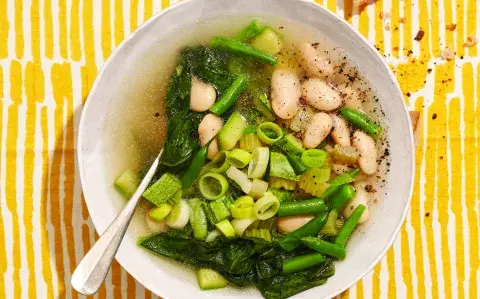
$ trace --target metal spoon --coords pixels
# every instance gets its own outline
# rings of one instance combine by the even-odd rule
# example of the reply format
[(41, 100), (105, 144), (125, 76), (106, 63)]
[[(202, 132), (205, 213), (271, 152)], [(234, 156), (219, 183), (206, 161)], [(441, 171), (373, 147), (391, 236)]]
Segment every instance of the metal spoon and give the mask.
[(159, 154), (152, 164), (144, 178), (135, 192), (121, 212), (113, 221), (78, 265), (72, 275), (71, 282), (72, 287), (78, 292), (84, 295), (92, 295), (96, 293), (102, 284), (108, 272), (131, 220), (142, 193), (145, 191), (155, 173), (163, 151), (162, 149)]

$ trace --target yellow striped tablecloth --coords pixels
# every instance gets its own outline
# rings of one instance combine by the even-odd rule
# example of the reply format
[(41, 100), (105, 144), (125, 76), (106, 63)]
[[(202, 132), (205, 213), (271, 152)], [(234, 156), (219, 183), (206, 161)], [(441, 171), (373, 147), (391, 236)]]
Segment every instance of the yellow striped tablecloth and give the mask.
[[(176, 2), (167, 0), (0, 0), (0, 7), (0, 184), (0, 298), (79, 298), (69, 285), (70, 273), (97, 237), (83, 200), (75, 157), (76, 132), (82, 107), (98, 70), (114, 49), (127, 35), (154, 13)], [(464, 44), (468, 36), (478, 36), (480, 5), (474, 0), (380, 0), (360, 10), (353, 8), (352, 0), (320, 0), (316, 1), (345, 18), (373, 43), (385, 57), (395, 72), (405, 95), (405, 100), (411, 108), (420, 111), (423, 119), (420, 126), (416, 159), (416, 181), (410, 212), (398, 238), (385, 257), (367, 276), (344, 294), (341, 298), (480, 298), (479, 226), (480, 158), (480, 66), (477, 46), (466, 48)], [(97, 298), (150, 298), (154, 297), (115, 263)], [(455, 59), (448, 61), (438, 58), (446, 46), (455, 51)], [(420, 29), (426, 33), (420, 41), (413, 40)]]

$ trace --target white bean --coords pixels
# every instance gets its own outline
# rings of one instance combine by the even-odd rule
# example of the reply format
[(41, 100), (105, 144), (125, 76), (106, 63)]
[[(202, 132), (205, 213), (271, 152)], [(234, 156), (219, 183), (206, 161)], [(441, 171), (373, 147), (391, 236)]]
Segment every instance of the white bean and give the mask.
[(335, 70), (334, 65), (324, 54), (309, 43), (305, 43), (300, 45), (299, 49), (301, 57), (302, 65), (309, 76), (313, 77), (326, 78), (331, 76), (335, 74)]
[(279, 230), (283, 233), (289, 233), (294, 231), (301, 227), (314, 218), (314, 216), (312, 215), (300, 215), (296, 216), (280, 217), (277, 222), (277, 226)]
[(337, 145), (338, 144), (344, 146), (350, 146), (351, 144), (350, 136), (350, 132), (347, 121), (343, 118), (335, 114), (331, 114), (330, 116), (331, 116), (333, 123), (333, 129), (330, 134)]
[(363, 110), (363, 106), (361, 97), (359, 92), (350, 86), (346, 86), (342, 85), (344, 86), (339, 86), (339, 89), (342, 95), (344, 100), (347, 107), (359, 110)]
[(327, 137), (331, 130), (333, 125), (331, 117), (327, 113), (320, 112), (313, 115), (310, 122), (306, 128), (303, 139), (303, 143), (306, 148), (309, 149), (315, 148)]
[[(198, 132), (201, 146), (205, 145), (208, 141), (220, 131), (222, 127), (222, 119), (214, 114), (206, 114), (200, 123), (198, 128)], [(208, 150), (208, 154), (207, 156), (210, 160), (213, 159), (219, 150), (217, 139), (215, 139), (209, 146)]]
[(201, 112), (206, 111), (215, 103), (216, 97), (216, 93), (215, 88), (211, 85), (203, 82), (198, 79), (194, 76), (192, 76), (191, 88), (190, 101), (190, 109), (197, 112)]
[(294, 117), (298, 110), (298, 101), (301, 95), (301, 85), (298, 77), (292, 70), (285, 68), (278, 68), (273, 71), (271, 82), (271, 95), (272, 101), (271, 103), (273, 110), (277, 116), (283, 119), (290, 119)]
[(356, 193), (354, 197), (346, 206), (343, 211), (343, 213), (346, 218), (350, 217), (356, 208), (357, 206), (361, 204), (366, 206), (366, 208), (359, 220), (359, 223), (364, 223), (368, 220), (370, 216), (368, 202), (368, 195), (363, 186), (359, 185), (355, 185)]
[(365, 174), (370, 175), (374, 174), (377, 170), (378, 165), (377, 162), (377, 151), (374, 139), (365, 133), (358, 130), (354, 132), (352, 142), (354, 147), (358, 150), (360, 154), (360, 158), (358, 162), (361, 169)]
[(340, 94), (332, 87), (321, 79), (313, 78), (305, 81), (302, 85), (302, 95), (309, 104), (315, 108), (319, 110), (327, 111), (331, 111), (336, 109), (341, 106), (342, 102), (342, 98)]

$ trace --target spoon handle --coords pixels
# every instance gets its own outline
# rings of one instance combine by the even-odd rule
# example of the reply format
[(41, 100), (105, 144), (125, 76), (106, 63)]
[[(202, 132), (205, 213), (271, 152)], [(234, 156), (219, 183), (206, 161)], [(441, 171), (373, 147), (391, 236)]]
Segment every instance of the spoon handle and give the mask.
[(149, 184), (156, 171), (161, 156), (163, 152), (163, 149), (152, 164), (144, 178), (135, 192), (121, 212), (108, 227), (78, 265), (72, 275), (71, 282), (72, 287), (78, 292), (84, 295), (92, 295), (96, 293), (102, 284), (109, 270), (113, 260), (116, 254), (130, 222), (132, 218), (137, 204), (142, 194)]

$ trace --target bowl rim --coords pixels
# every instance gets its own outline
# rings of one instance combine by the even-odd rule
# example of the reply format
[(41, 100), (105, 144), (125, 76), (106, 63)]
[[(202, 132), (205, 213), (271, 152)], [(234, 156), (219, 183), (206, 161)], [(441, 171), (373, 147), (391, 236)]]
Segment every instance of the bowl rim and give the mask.
[[(84, 162), (82, 151), (78, 150), (83, 143), (85, 130), (83, 128), (87, 120), (86, 116), (97, 88), (98, 88), (105, 71), (115, 58), (128, 43), (141, 31), (145, 29), (158, 19), (176, 9), (198, 0), (185, 0), (174, 4), (154, 14), (146, 21), (140, 25), (123, 40), (113, 51), (100, 68), (93, 83), (83, 107), (78, 129), (77, 150), (78, 167), (80, 175), (80, 181), (86, 204), (90, 216), (92, 214), (87, 200), (88, 194), (84, 172)], [(410, 185), (407, 200), (399, 221), (388, 242), (369, 267), (357, 275), (357, 277), (347, 284), (332, 290), (326, 298), (332, 298), (340, 294), (354, 285), (370, 272), (381, 260), (396, 240), (410, 208), (413, 193), (415, 176), (415, 146), (413, 130), (405, 101), (402, 101), (403, 111), (407, 119), (408, 129), (408, 135), (410, 140), (411, 163), (410, 167), (412, 172), (410, 180)], [(303, 5), (309, 5), (314, 10), (321, 10), (345, 25), (361, 39), (365, 45), (371, 49), (380, 59), (382, 66), (386, 69), (389, 76), (389, 80), (394, 86), (397, 93), (403, 98), (401, 89), (397, 80), (393, 72), (386, 61), (378, 51), (353, 25), (349, 23), (343, 18), (313, 1), (303, 0), (283, 0), (281, 1), (297, 2)], [(136, 279), (144, 287), (158, 296), (167, 299), (168, 297), (157, 287), (143, 280), (134, 272), (129, 270), (124, 261), (124, 257), (117, 253), (115, 258), (125, 271)], [(100, 235), (104, 232), (99, 229), (98, 221), (90, 217), (97, 233)]]

